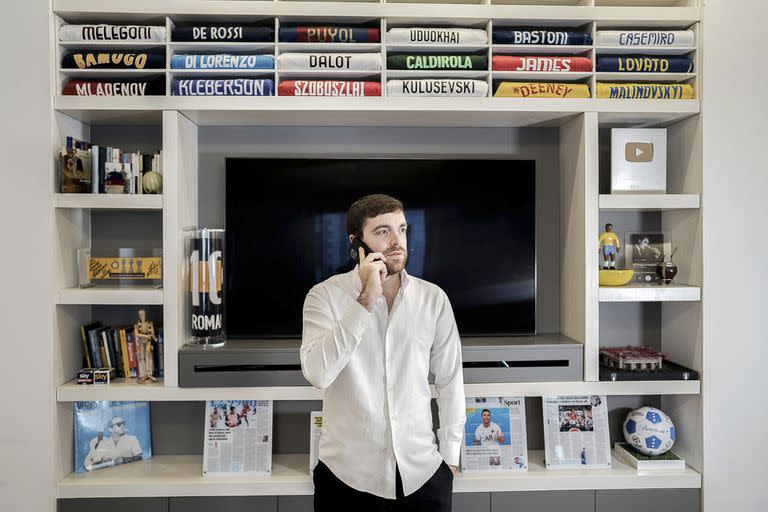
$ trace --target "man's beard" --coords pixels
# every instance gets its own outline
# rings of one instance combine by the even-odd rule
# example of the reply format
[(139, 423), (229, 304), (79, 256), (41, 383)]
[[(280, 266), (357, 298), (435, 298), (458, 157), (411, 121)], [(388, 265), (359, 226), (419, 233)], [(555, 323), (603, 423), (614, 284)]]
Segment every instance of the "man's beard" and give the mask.
[(392, 252), (399, 251), (403, 253), (403, 257), (402, 261), (394, 262), (386, 261), (385, 265), (387, 269), (387, 275), (392, 276), (400, 272), (406, 266), (408, 258), (408, 254), (406, 250), (402, 249), (397, 249), (394, 251), (389, 251)]

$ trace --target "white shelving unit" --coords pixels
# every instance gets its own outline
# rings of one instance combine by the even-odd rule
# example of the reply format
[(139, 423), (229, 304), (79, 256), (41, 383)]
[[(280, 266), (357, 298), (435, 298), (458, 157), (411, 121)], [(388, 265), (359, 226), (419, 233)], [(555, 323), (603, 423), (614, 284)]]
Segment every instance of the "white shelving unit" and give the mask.
[[(202, 457), (198, 455), (175, 455), (157, 456), (140, 464), (129, 464), (109, 470), (77, 475), (70, 475), (58, 485), (59, 498), (85, 498), (177, 496), (308, 495), (313, 494), (313, 485), (308, 469), (309, 454), (278, 454), (273, 456), (272, 475), (203, 477), (202, 472)], [(614, 455), (612, 459), (613, 468), (609, 470), (568, 470), (548, 471), (543, 464), (544, 455), (542, 451), (529, 451), (529, 469), (526, 473), (506, 474), (458, 474), (454, 481), (454, 492), (484, 492), (613, 489), (695, 488), (701, 487), (701, 475), (692, 469), (637, 472)]]
[(163, 203), (162, 199), (162, 195), (150, 194), (129, 195), (119, 194), (66, 194), (58, 193), (54, 195), (54, 207), (59, 208), (105, 209), (118, 210), (162, 210)]
[[(700, 488), (703, 476), (700, 381), (599, 382), (600, 311), (603, 303), (662, 301), (661, 331), (664, 348), (679, 363), (702, 371), (701, 302), (702, 279), (701, 218), (701, 125), (699, 100), (649, 100), (476, 98), (125, 97), (77, 97), (56, 95), (63, 70), (52, 69), (56, 137), (71, 135), (88, 140), (91, 129), (103, 125), (149, 125), (162, 128), (163, 196), (157, 196), (55, 195), (52, 207), (55, 217), (55, 275), (54, 378), (57, 385), (55, 477), (60, 498), (102, 497), (312, 494), (306, 454), (274, 456), (271, 476), (203, 478), (200, 455), (156, 456), (151, 460), (84, 475), (72, 474), (72, 401), (85, 400), (201, 401), (221, 397), (282, 400), (321, 400), (323, 392), (308, 386), (257, 388), (178, 388), (177, 354), (184, 330), (183, 257), (182, 228), (198, 224), (198, 186), (199, 128), (208, 126), (485, 127), (556, 127), (559, 141), (553, 149), (559, 161), (560, 182), (549, 185), (559, 188), (561, 234), (559, 304), (561, 333), (584, 345), (584, 379), (574, 382), (465, 384), (466, 396), (500, 395), (595, 394), (660, 397), (662, 408), (677, 419), (680, 440), (675, 447), (691, 466), (683, 471), (639, 472), (614, 458), (614, 469), (597, 471), (546, 471), (541, 452), (530, 451), (530, 471), (521, 475), (458, 475), (455, 492), (484, 492), (532, 490)], [(53, 0), (56, 22), (129, 22), (161, 24), (194, 20), (254, 19), (329, 20), (340, 18), (382, 21), (382, 28), (427, 22), (459, 26), (527, 25), (588, 26), (591, 32), (602, 27), (698, 27), (702, 17), (695, 1), (663, 0), (445, 0), (444, 5), (402, 1), (345, 2), (162, 0)], [(165, 338), (165, 379), (149, 386), (119, 380), (103, 387), (79, 386), (70, 380), (80, 365), (79, 325), (91, 320), (93, 305), (162, 305)], [(73, 250), (89, 246), (92, 234), (91, 210), (137, 210), (129, 215), (157, 212), (162, 216), (163, 289), (77, 289)], [(658, 212), (663, 226), (682, 245), (674, 260), (680, 265), (679, 281), (688, 286), (599, 288), (596, 244), (600, 211)], [(600, 195), (600, 133), (607, 127), (651, 127), (669, 128), (669, 195)], [(594, 89), (595, 81), (620, 79), (611, 73), (527, 74), (493, 72), (489, 69), (461, 75), (482, 78), (581, 80)], [(250, 44), (249, 49), (265, 53), (304, 49), (299, 43)], [(490, 53), (539, 52), (540, 48), (490, 44), (482, 48)], [(157, 46), (172, 52), (203, 48), (205, 44), (168, 42)], [(611, 48), (565, 47), (558, 51), (594, 56)], [(694, 74), (664, 77), (673, 80), (695, 80), (700, 72), (697, 61)], [(164, 69), (166, 79), (196, 72)], [(407, 72), (381, 70), (382, 77), (410, 76)], [(259, 70), (253, 73), (290, 77), (290, 72)], [(392, 49), (384, 41), (369, 48), (384, 53)], [(70, 45), (59, 45), (52, 30), (54, 55)], [(698, 58), (700, 49), (684, 49)]]

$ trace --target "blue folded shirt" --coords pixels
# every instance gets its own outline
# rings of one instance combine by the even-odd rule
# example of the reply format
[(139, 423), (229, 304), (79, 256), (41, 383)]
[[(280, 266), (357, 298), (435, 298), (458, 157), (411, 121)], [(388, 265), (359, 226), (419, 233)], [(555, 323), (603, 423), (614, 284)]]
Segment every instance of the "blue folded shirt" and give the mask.
[(222, 54), (177, 54), (172, 57), (171, 62), (171, 68), (176, 69), (274, 69), (275, 65), (275, 60), (273, 56), (269, 55)]
[(202, 78), (198, 79), (182, 78), (174, 78), (172, 85), (172, 95), (179, 96), (274, 96), (274, 81), (270, 79), (234, 78)]

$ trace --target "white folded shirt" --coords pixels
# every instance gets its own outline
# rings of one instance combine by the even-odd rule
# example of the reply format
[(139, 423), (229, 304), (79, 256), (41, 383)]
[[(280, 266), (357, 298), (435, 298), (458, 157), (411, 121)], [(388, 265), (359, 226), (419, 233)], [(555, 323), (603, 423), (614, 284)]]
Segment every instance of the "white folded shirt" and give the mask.
[(277, 56), (278, 69), (285, 70), (325, 70), (329, 71), (336, 70), (366, 70), (377, 71), (382, 69), (382, 60), (381, 53), (284, 53)]
[(641, 46), (684, 47), (690, 47), (694, 46), (694, 32), (691, 30), (675, 30), (671, 31), (659, 30), (601, 30), (596, 32), (596, 45), (601, 46), (619, 46), (636, 47)]
[(469, 79), (392, 79), (387, 81), (387, 92), (388, 96), (418, 96), (422, 97), (429, 96), (439, 97), (454, 96), (462, 96), (483, 97), (487, 96), (488, 90), (488, 85), (486, 81)]
[(476, 44), (488, 44), (488, 35), (486, 30), (479, 29), (457, 28), (446, 27), (442, 28), (428, 27), (413, 27), (411, 28), (391, 28), (387, 33), (387, 44), (392, 45), (412, 45), (439, 44), (449, 46), (453, 45)]
[(62, 42), (77, 42), (86, 41), (105, 42), (114, 41), (137, 42), (166, 42), (166, 28), (162, 26), (132, 25), (123, 25), (91, 24), (89, 25), (65, 25), (60, 27), (59, 32), (59, 40)]

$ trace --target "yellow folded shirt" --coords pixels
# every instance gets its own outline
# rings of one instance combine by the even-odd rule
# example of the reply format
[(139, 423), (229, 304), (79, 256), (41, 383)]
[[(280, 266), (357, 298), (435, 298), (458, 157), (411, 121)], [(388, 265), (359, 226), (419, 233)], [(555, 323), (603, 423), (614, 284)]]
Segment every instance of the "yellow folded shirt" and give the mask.
[(602, 98), (629, 99), (690, 99), (694, 98), (694, 88), (689, 84), (649, 83), (608, 83), (598, 82), (596, 87), (597, 97)]
[(536, 82), (501, 82), (493, 97), (521, 97), (525, 98), (529, 97), (548, 98), (590, 98), (590, 93), (589, 88), (586, 84), (570, 83)]

